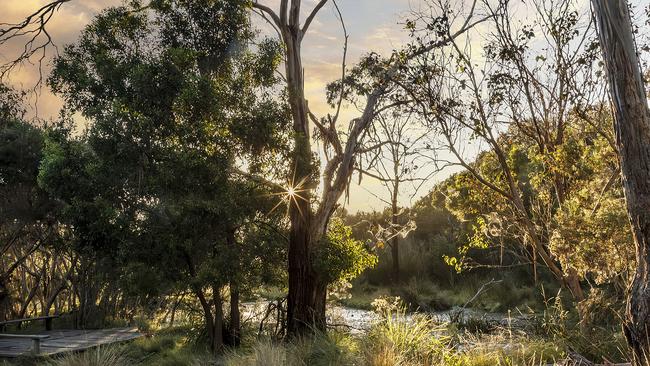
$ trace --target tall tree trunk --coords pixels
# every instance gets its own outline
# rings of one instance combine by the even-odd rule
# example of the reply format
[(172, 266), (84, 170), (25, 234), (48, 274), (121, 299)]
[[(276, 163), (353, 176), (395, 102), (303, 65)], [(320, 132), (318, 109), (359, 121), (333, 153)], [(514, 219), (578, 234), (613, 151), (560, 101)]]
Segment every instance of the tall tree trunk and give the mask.
[(224, 327), (223, 301), (221, 297), (220, 290), (217, 286), (213, 286), (213, 304), (215, 309), (214, 314), (213, 326), (212, 333), (212, 339), (211, 348), (214, 353), (219, 353), (223, 349), (224, 343), (224, 339), (223, 335)]
[(626, 319), (624, 326), (625, 335), (633, 353), (633, 361), (635, 365), (650, 365), (650, 174), (650, 111), (648, 107), (642, 74), (636, 50), (628, 6), (624, 0), (591, 0), (597, 21), (601, 46), (609, 82), (610, 94), (615, 112), (615, 131), (622, 171), (624, 191), (636, 249), (637, 266), (634, 278), (629, 290)]
[(230, 341), (232, 346), (239, 346), (241, 339), (241, 318), (239, 306), (240, 297), (239, 286), (235, 283), (231, 283), (230, 286)]
[(239, 279), (238, 277), (241, 270), (241, 261), (239, 249), (235, 237), (237, 231), (233, 229), (228, 232), (227, 242), (233, 253), (233, 257), (234, 259), (232, 272), (229, 285), (230, 303), (230, 337), (229, 341), (232, 346), (239, 346), (240, 342), (241, 323), (241, 319), (239, 305), (240, 300)]
[(394, 183), (394, 189), (393, 193), (391, 209), (392, 215), (391, 221), (392, 225), (392, 231), (391, 248), (393, 279), (394, 284), (398, 284), (400, 280), (399, 247), (398, 223), (398, 201), (397, 203), (399, 184), (399, 178), (396, 178), (396, 181)]
[(302, 32), (300, 28), (300, 1), (292, 0), (289, 12), (289, 22), (283, 29), (286, 57), (286, 73), (293, 124), (294, 138), (292, 185), (297, 188), (299, 197), (291, 197), (289, 211), (291, 225), (289, 238), (288, 265), (289, 287), (287, 303), (287, 331), (290, 336), (310, 332), (312, 328), (325, 330), (325, 305), (327, 285), (314, 270), (312, 259), (313, 246), (321, 238), (312, 238), (312, 220), (311, 195), (313, 188), (313, 175), (312, 156), (308, 116), (304, 90), (304, 72), (301, 59), (301, 50)]
[(327, 285), (316, 272), (313, 266), (310, 226), (310, 217), (308, 213), (309, 207), (308, 203), (301, 203), (299, 199), (291, 204), (297, 206), (291, 209), (291, 225), (288, 256), (289, 264), (289, 289), (287, 303), (287, 331), (289, 335), (298, 335), (310, 332), (315, 329), (324, 331), (326, 323), (325, 316), (326, 294)]

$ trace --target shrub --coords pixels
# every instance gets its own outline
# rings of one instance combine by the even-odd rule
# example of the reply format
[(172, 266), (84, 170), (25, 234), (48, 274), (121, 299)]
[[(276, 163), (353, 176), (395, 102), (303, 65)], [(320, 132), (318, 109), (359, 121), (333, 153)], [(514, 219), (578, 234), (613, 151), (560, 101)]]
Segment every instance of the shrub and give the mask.
[(344, 225), (343, 221), (338, 218), (334, 218), (331, 222), (326, 236), (323, 240), (322, 245), (319, 245), (314, 255), (314, 265), (317, 271), (326, 279), (328, 283), (335, 283), (339, 281), (350, 281), (356, 277), (365, 270), (376, 265), (377, 261), (376, 255), (369, 250), (362, 242), (357, 240), (352, 237), (352, 231), (350, 227)]
[(351, 365), (358, 364), (354, 356), (357, 352), (356, 341), (347, 334), (332, 331), (328, 333), (317, 333), (310, 337), (299, 338), (288, 344), (279, 344), (265, 340), (257, 341), (249, 351), (234, 350), (224, 358), (224, 365), (229, 366), (318, 366)]

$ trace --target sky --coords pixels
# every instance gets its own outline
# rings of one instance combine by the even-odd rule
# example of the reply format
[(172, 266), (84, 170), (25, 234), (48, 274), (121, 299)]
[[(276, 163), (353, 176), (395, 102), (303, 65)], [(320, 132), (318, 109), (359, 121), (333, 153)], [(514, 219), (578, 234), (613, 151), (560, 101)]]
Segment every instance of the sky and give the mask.
[[(424, 8), (427, 0), (337, 0), (349, 33), (348, 65), (352, 65), (363, 55), (371, 51), (386, 54), (408, 42), (408, 35), (403, 28), (403, 24), (413, 10)], [(325, 86), (339, 77), (343, 47), (343, 32), (331, 0), (321, 11), (311, 26), (303, 42), (303, 65), (305, 69), (305, 89), (310, 108), (318, 116), (324, 116), (331, 111), (325, 102)], [(81, 31), (102, 8), (120, 4), (122, 0), (72, 0), (63, 6), (54, 17), (49, 30), (59, 49), (77, 39)], [(344, 204), (350, 212), (360, 211), (383, 210), (387, 204), (381, 200), (388, 198), (388, 192), (378, 181), (365, 177), (361, 186), (355, 178), (350, 188), (349, 201)], [(26, 15), (45, 4), (48, 0), (0, 0), (0, 23), (15, 23), (24, 19)], [(43, 87), (37, 99), (33, 94), (28, 101), (30, 106), (29, 116), (47, 120), (56, 117), (62, 105), (61, 100)], [(407, 188), (400, 198), (400, 205), (409, 206), (436, 184), (457, 169), (449, 169), (434, 175), (417, 193)], [(34, 85), (38, 77), (37, 67), (28, 65), (11, 74), (10, 83), (19, 88), (28, 88)], [(18, 41), (0, 48), (0, 62), (9, 59), (25, 44)], [(342, 115), (342, 122), (358, 116), (359, 112), (352, 108), (346, 108)], [(303, 0), (303, 20), (310, 11), (318, 0)], [(270, 30), (259, 17), (253, 14), (253, 20), (262, 32), (271, 34)], [(280, 0), (260, 0), (258, 2), (278, 10)], [(516, 15), (525, 17), (525, 7)], [(44, 70), (45, 75), (50, 70), (47, 61)], [(48, 61), (55, 54), (55, 50), (50, 50)], [(587, 0), (577, 0), (579, 4), (587, 4)], [(478, 28), (477, 33), (490, 31)]]
[[(404, 44), (409, 38), (402, 25), (410, 10), (421, 6), (421, 0), (338, 0), (346, 24), (349, 36), (348, 55), (348, 64), (352, 65), (363, 55), (371, 51), (386, 53)], [(306, 79), (305, 88), (310, 107), (319, 117), (331, 111), (325, 102), (325, 85), (339, 78), (343, 48), (343, 32), (334, 7), (330, 3), (323, 8), (311, 26), (303, 44), (303, 61)], [(53, 18), (49, 30), (59, 51), (67, 44), (72, 43), (77, 39), (81, 30), (92, 20), (93, 16), (106, 7), (120, 4), (122, 0), (73, 0), (69, 3), (64, 4)], [(348, 199), (344, 204), (350, 212), (360, 211), (383, 210), (386, 204), (380, 199), (388, 197), (388, 193), (379, 182), (370, 178), (365, 178), (360, 186), (355, 178)], [(57, 118), (63, 101), (43, 86), (37, 95), (28, 96), (29, 111), (27, 116), (46, 120)], [(48, 0), (0, 0), (0, 23), (15, 23), (21, 21), (30, 13), (46, 4)], [(26, 65), (11, 74), (9, 81), (15, 88), (26, 89), (33, 87), (38, 79), (38, 68), (34, 65)], [(0, 47), (0, 60), (5, 61), (17, 53), (24, 44), (24, 39)], [(413, 197), (413, 190), (406, 189), (400, 200), (402, 205), (410, 205), (418, 196)], [(303, 20), (313, 7), (316, 0), (303, 0)], [(58, 50), (52, 49), (48, 52), (44, 68), (44, 76), (51, 70), (49, 62)], [(358, 115), (356, 109), (346, 108), (342, 114), (342, 122)], [(253, 20), (262, 32), (270, 32), (261, 19), (253, 14)], [(260, 0), (260, 2), (275, 9), (279, 8), (279, 0)], [(426, 193), (432, 182), (419, 191), (421, 195)], [(81, 125), (87, 123), (79, 118), (77, 122)]]

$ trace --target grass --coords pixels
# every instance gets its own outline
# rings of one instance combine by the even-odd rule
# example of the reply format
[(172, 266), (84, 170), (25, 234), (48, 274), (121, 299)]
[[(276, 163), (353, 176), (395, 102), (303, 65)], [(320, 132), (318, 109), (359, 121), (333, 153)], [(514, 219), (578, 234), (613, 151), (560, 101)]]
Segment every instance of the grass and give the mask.
[(232, 366), (318, 366), (341, 365), (358, 365), (358, 340), (346, 333), (332, 331), (327, 333), (318, 333), (312, 337), (305, 337), (297, 339), (290, 343), (276, 342), (266, 339), (258, 340), (249, 348), (229, 351), (223, 361), (223, 365)]
[[(484, 323), (484, 319), (467, 317), (453, 323), (441, 324), (425, 314), (409, 313), (404, 305), (386, 295), (385, 289), (366, 287), (367, 306), (375, 309), (380, 316), (371, 326), (369, 331), (363, 334), (332, 331), (287, 342), (255, 337), (256, 329), (247, 329), (242, 347), (228, 350), (221, 358), (214, 357), (201, 343), (196, 331), (189, 327), (154, 329), (149, 336), (126, 344), (100, 348), (47, 360), (46, 366), (101, 366), (105, 365), (174, 366), (202, 366), (215, 365), (238, 366), (325, 366), (329, 365), (394, 366), (438, 365), (443, 366), (532, 366), (547, 365), (566, 358), (569, 349), (597, 362), (606, 359), (615, 362), (622, 362), (628, 359), (624, 341), (618, 329), (592, 325), (582, 328), (577, 326), (575, 314), (564, 309), (561, 297), (557, 296), (547, 303), (547, 308), (524, 328), (513, 328)], [(33, 366), (35, 361), (23, 360), (16, 363), (0, 362), (2, 366), (16, 365)], [(411, 283), (408, 287), (413, 291), (424, 289), (429, 284)], [(434, 292), (422, 292), (424, 297)], [(375, 294), (382, 294), (378, 300)]]
[(138, 339), (130, 343), (125, 346), (125, 352), (129, 353), (133, 358), (139, 362), (138, 365), (147, 366), (161, 365), (162, 366), (181, 366), (210, 365), (214, 359), (206, 346), (194, 342), (196, 337), (193, 330), (187, 327), (176, 327), (159, 330), (149, 337)]
[[(329, 366), (340, 365), (377, 366), (537, 366), (551, 364), (565, 358), (569, 349), (579, 351), (581, 345), (573, 342), (575, 338), (556, 330), (553, 334), (534, 334), (501, 327), (489, 333), (473, 333), (448, 324), (439, 324), (425, 315), (409, 315), (404, 308), (383, 309), (381, 319), (376, 322), (366, 334), (354, 334), (330, 331), (326, 334), (320, 333), (313, 337), (300, 338), (291, 342), (273, 341), (267, 338), (251, 339), (239, 349), (227, 350), (222, 358), (215, 358), (204, 348), (189, 341), (191, 330), (186, 328), (160, 330), (150, 337), (140, 339), (127, 344), (93, 349), (82, 353), (69, 354), (36, 364), (50, 366), (154, 366), (206, 366), (213, 365), (236, 366)], [(16, 363), (0, 362), (2, 366), (24, 365)], [(603, 334), (598, 336), (603, 342), (610, 338)], [(611, 361), (620, 362), (617, 358), (608, 357)], [(604, 344), (593, 344), (589, 347), (598, 347)]]
[(98, 347), (84, 352), (67, 354), (63, 356), (47, 362), (46, 366), (127, 366), (132, 365), (134, 361), (122, 347), (112, 346), (114, 347)]
[(450, 352), (447, 336), (443, 335), (444, 328), (437, 324), (432, 319), (425, 315), (408, 316), (405, 308), (396, 308), (383, 310), (382, 319), (372, 327), (362, 344), (362, 354), (366, 365), (432, 365), (441, 364), (446, 354)]
[[(509, 339), (492, 336), (488, 339), (465, 339), (466, 342), (479, 342), (464, 350), (457, 350), (448, 338), (433, 338), (429, 332), (431, 326), (436, 327), (427, 321), (418, 321), (415, 327), (407, 327), (395, 322), (378, 326), (372, 336), (366, 338), (340, 333), (332, 333), (290, 343), (273, 342), (268, 340), (260, 340), (244, 348), (229, 351), (223, 358), (218, 359), (205, 352), (197, 352), (191, 349), (176, 348), (174, 352), (167, 348), (160, 348), (156, 345), (145, 347), (149, 351), (157, 351), (153, 356), (144, 360), (136, 360), (130, 347), (102, 347), (82, 353), (69, 354), (47, 362), (45, 366), (125, 366), (129, 365), (196, 366), (221, 365), (228, 366), (330, 366), (338, 365), (383, 366), (450, 366), (543, 365), (562, 358), (564, 352), (545, 342), (520, 339)], [(504, 346), (503, 341), (508, 341), (509, 347)], [(8, 363), (0, 364), (8, 366), (13, 365)]]
[(507, 329), (500, 329), (490, 334), (474, 334), (466, 332), (455, 335), (453, 343), (455, 349), (459, 350), (448, 359), (448, 365), (455, 365), (480, 366), (487, 365), (548, 365), (566, 358), (566, 349), (563, 345), (559, 345), (548, 339), (519, 332), (513, 332)]
[(544, 365), (565, 358), (566, 348), (549, 340), (503, 329), (496, 333), (476, 335), (438, 324), (426, 316), (410, 317), (403, 308), (386, 310), (381, 320), (374, 324), (368, 334), (357, 336), (344, 333), (331, 332), (327, 335), (320, 334), (310, 339), (303, 339), (290, 343), (272, 342), (268, 340), (259, 340), (249, 348), (231, 351), (224, 360), (224, 366), (299, 366), (316, 365), (407, 366), (485, 366), (512, 365), (533, 366)]

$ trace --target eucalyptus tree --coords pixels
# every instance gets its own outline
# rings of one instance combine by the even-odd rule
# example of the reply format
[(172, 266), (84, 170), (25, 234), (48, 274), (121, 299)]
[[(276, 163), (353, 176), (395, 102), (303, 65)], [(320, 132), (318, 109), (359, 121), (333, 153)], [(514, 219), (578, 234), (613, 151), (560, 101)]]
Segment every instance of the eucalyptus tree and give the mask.
[(367, 154), (361, 155), (357, 169), (361, 179), (364, 175), (380, 182), (386, 189), (389, 195), (389, 200), (381, 200), (389, 205), (391, 214), (390, 223), (387, 228), (383, 228), (378, 233), (390, 246), (392, 262), (392, 278), (395, 283), (400, 283), (399, 246), (400, 237), (405, 237), (413, 228), (413, 222), (407, 210), (399, 208), (399, 200), (404, 194), (404, 186), (411, 185), (411, 190), (410, 194), (415, 195), (424, 182), (432, 175), (435, 169), (425, 172), (426, 166), (429, 161), (422, 152), (425, 145), (426, 134), (415, 119), (414, 113), (402, 115), (398, 112), (388, 116), (380, 115), (369, 129), (368, 138), (365, 142)]
[[(511, 13), (516, 4), (495, 8), (488, 7), (491, 16), (489, 24), (493, 31), (480, 40), (482, 53), (478, 54), (472, 45), (453, 40), (437, 60), (422, 60), (422, 67), (412, 69), (420, 76), (412, 86), (406, 86), (410, 94), (418, 103), (426, 123), (440, 136), (440, 143), (460, 166), (467, 170), (479, 186), (494, 194), (505, 207), (503, 219), (519, 231), (513, 234), (523, 248), (530, 249), (532, 264), (541, 261), (578, 302), (585, 298), (578, 273), (570, 263), (561, 263), (548, 247), (554, 219), (565, 203), (574, 178), (561, 160), (571, 145), (566, 138), (577, 110), (586, 110), (601, 97), (598, 79), (594, 79), (594, 55), (593, 30), (589, 17), (580, 13), (577, 3), (560, 1), (534, 1), (530, 4), (518, 5), (531, 7), (534, 15), (529, 24), (518, 25)], [(535, 158), (544, 168), (544, 174), (533, 179), (516, 165), (519, 159)], [(492, 156), (489, 165), (480, 166), (471, 162), (481, 150)], [(518, 151), (517, 142), (518, 137), (535, 142), (527, 151)], [(539, 194), (531, 196), (530, 189), (539, 189)], [(422, 37), (422, 33), (415, 30), (414, 35)], [(580, 113), (585, 118), (589, 113)]]
[[(120, 226), (120, 235), (107, 244), (112, 247), (121, 267), (120, 278), (145, 297), (168, 295), (180, 286), (193, 294), (200, 305), (212, 349), (217, 352), (224, 344), (226, 288), (230, 288), (232, 327), (239, 328), (238, 290), (242, 272), (246, 270), (241, 241), (251, 222), (259, 221), (259, 212), (270, 211), (268, 188), (240, 174), (239, 166), (244, 163), (252, 173), (271, 176), (284, 148), (286, 109), (278, 97), (274, 72), (279, 60), (274, 42), (263, 41), (252, 47), (254, 33), (250, 26), (246, 1), (160, 1), (143, 4), (137, 2), (104, 10), (85, 28), (77, 42), (67, 47), (57, 60), (48, 84), (65, 99), (67, 112), (79, 112), (90, 122), (87, 134), (88, 157), (78, 171), (79, 177), (100, 184), (85, 197), (59, 195), (72, 207), (105, 204), (105, 208), (89, 218), (93, 222)], [(53, 191), (67, 187), (56, 180), (68, 171), (61, 166), (70, 156), (56, 154), (66, 142), (52, 145), (52, 157), (43, 168), (43, 179)], [(256, 257), (251, 263), (282, 258), (282, 245), (273, 245), (266, 258)], [(230, 336), (236, 340), (239, 329), (231, 329)], [(110, 215), (104, 221), (101, 214)]]
[(25, 121), (22, 106), (23, 93), (18, 93), (0, 83), (0, 259), (0, 319), (24, 314), (42, 289), (40, 278), (42, 272), (29, 265), (38, 262), (50, 251), (57, 240), (59, 227), (55, 216), (59, 207), (37, 183), (39, 165), (43, 155), (44, 133), (41, 129)]
[[(288, 331), (294, 333), (309, 330), (311, 325), (324, 329), (325, 325), (326, 276), (318, 274), (312, 261), (313, 252), (325, 236), (328, 223), (348, 185), (355, 168), (356, 159), (368, 127), (376, 115), (391, 108), (391, 103), (381, 103), (394, 85), (391, 81), (409, 60), (432, 52), (487, 19), (476, 11), (477, 0), (465, 9), (464, 20), (457, 17), (450, 32), (429, 39), (427, 43), (395, 52), (383, 63), (384, 67), (377, 82), (364, 92), (366, 102), (359, 117), (352, 120), (347, 135), (338, 129), (341, 106), (346, 92), (342, 83), (334, 112), (319, 120), (309, 109), (304, 90), (305, 75), (302, 65), (302, 42), (311, 24), (329, 0), (319, 0), (302, 22), (302, 0), (281, 0), (277, 11), (255, 0), (251, 2), (243, 1), (215, 1), (210, 3), (238, 4), (250, 6), (265, 18), (277, 30), (284, 55), (285, 81), (288, 94), (286, 99), (293, 124), (293, 150), (288, 167), (289, 187), (284, 187), (284, 196), (290, 196), (289, 214), (291, 223), (289, 253)], [(0, 31), (0, 46), (16, 39), (23, 39), (27, 47), (18, 57), (4, 64), (0, 77), (6, 76), (11, 70), (52, 46), (52, 41), (48, 31), (48, 24), (58, 9), (73, 0), (53, 0), (38, 9), (21, 22), (9, 24)], [(314, 161), (310, 128), (312, 123), (325, 142), (325, 150), (329, 152), (322, 170), (322, 184), (318, 188), (318, 168)], [(137, 15), (149, 9), (161, 9), (169, 6), (170, 1), (158, 0), (145, 3), (136, 1), (127, 13)], [(126, 58), (134, 51), (146, 52), (152, 44), (143, 44), (145, 39), (149, 40), (155, 33), (140, 33), (141, 41), (138, 47), (116, 48), (117, 55)], [(432, 10), (432, 16), (424, 27), (435, 29), (441, 24), (449, 21), (449, 7)], [(92, 100), (73, 103), (90, 111), (102, 109)], [(193, 34), (206, 34), (218, 28), (193, 27)], [(206, 14), (206, 21), (215, 21), (209, 16), (215, 16), (224, 21), (232, 20), (222, 14)], [(111, 96), (92, 87), (94, 92), (105, 98)], [(345, 56), (342, 65), (342, 80), (346, 77)], [(116, 85), (115, 91), (124, 91), (129, 85)], [(133, 32), (136, 24), (123, 24)], [(347, 31), (344, 43), (344, 56), (347, 52)], [(315, 198), (316, 189), (320, 189), (320, 199)], [(107, 44), (115, 44), (116, 39), (107, 39)], [(253, 178), (249, 173), (240, 176)], [(22, 38), (29, 33), (34, 37)], [(138, 65), (123, 65), (128, 68)], [(211, 62), (206, 59), (200, 63)]]
[[(340, 121), (341, 105), (348, 94), (349, 86), (345, 81), (347, 72), (346, 61), (348, 33), (339, 11), (344, 35), (342, 39), (343, 57), (341, 68), (341, 81), (335, 95), (331, 100), (333, 111), (326, 116), (319, 118), (309, 108), (304, 86), (310, 76), (304, 72), (302, 55), (303, 41), (310, 27), (328, 0), (321, 0), (305, 15), (302, 0), (282, 0), (276, 10), (256, 0), (251, 5), (276, 31), (281, 41), (284, 53), (284, 75), (288, 92), (287, 100), (290, 106), (293, 132), (293, 149), (290, 163), (291, 171), (287, 193), (293, 197), (289, 210), (291, 224), (289, 240), (289, 258), (288, 331), (292, 334), (302, 333), (317, 329), (325, 329), (325, 311), (327, 292), (327, 276), (317, 272), (313, 254), (327, 242), (324, 238), (330, 219), (347, 188), (354, 172), (369, 128), (377, 116), (393, 108), (391, 92), (396, 85), (393, 81), (409, 61), (419, 56), (426, 55), (463, 34), (475, 25), (485, 20), (474, 13), (476, 1), (464, 18), (458, 21), (450, 32), (431, 39), (425, 44), (395, 52), (377, 67), (376, 79), (361, 94), (360, 115), (347, 123)], [(310, 133), (312, 124), (323, 142), (325, 154), (320, 183), (318, 179), (319, 168), (313, 159), (314, 149)], [(432, 9), (432, 18), (427, 26), (432, 26), (448, 18), (447, 9)], [(332, 0), (332, 4), (338, 12), (336, 1)], [(341, 126), (347, 126), (347, 133), (341, 130)], [(320, 198), (315, 197), (320, 190)]]
[(607, 73), (611, 98), (615, 116), (616, 147), (618, 147), (625, 195), (636, 251), (636, 271), (628, 296), (627, 314), (624, 329), (628, 343), (633, 352), (633, 361), (635, 365), (650, 365), (650, 283), (648, 279), (650, 272), (650, 187), (650, 113), (644, 81), (637, 53), (628, 5), (626, 1), (601, 1), (593, 0), (592, 4), (597, 21), (603, 58)]

